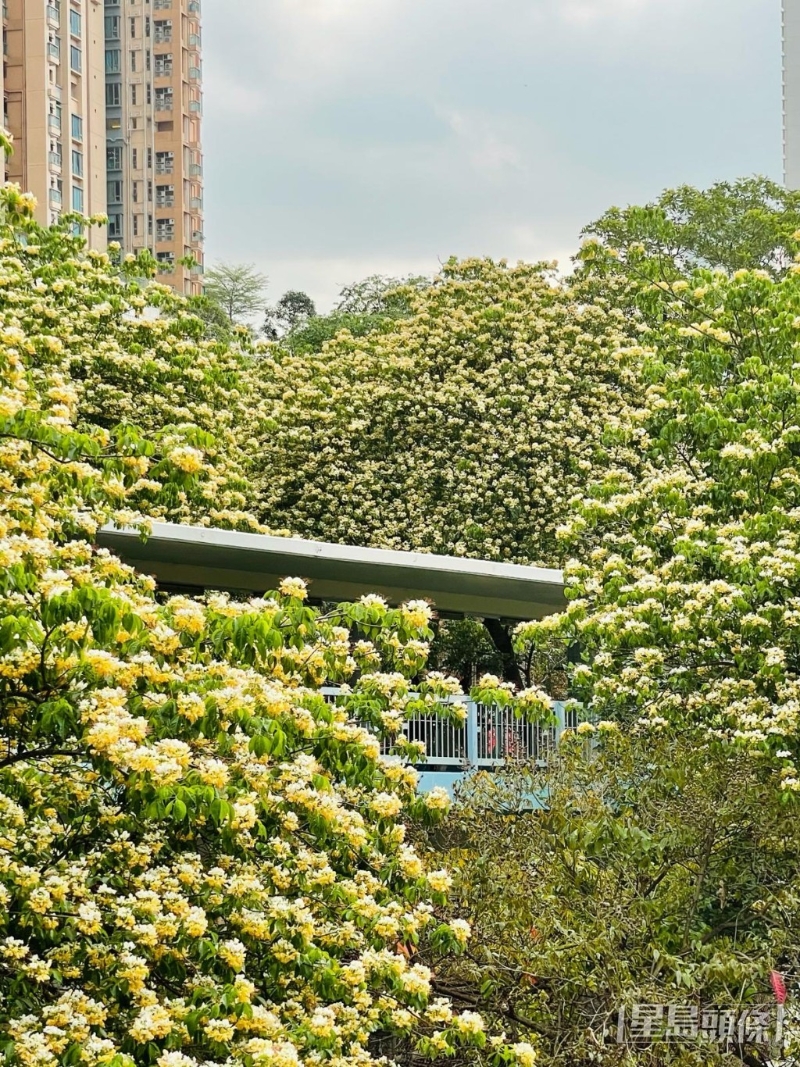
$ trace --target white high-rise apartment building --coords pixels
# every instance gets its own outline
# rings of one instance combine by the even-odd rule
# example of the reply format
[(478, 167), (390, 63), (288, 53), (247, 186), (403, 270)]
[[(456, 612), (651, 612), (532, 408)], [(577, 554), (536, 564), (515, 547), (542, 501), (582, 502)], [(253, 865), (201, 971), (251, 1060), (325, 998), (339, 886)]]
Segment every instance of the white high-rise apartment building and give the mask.
[(800, 189), (800, 0), (783, 0), (783, 83), (784, 181), (789, 188)]

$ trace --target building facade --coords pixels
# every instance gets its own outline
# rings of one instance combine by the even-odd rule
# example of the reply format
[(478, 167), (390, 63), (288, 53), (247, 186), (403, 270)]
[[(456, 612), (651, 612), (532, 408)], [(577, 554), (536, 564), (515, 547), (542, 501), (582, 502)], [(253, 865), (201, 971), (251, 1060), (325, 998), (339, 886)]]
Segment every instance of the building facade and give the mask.
[(125, 251), (149, 250), (160, 264), (159, 280), (190, 296), (202, 293), (203, 243), (201, 10), (199, 0), (105, 0), (104, 19), (105, 102), (108, 239), (120, 241)]
[[(5, 162), (5, 178), (33, 193), (38, 201), (37, 220), (45, 226), (54, 223), (63, 212), (77, 211), (87, 215), (106, 213), (104, 68), (103, 63), (103, 7), (100, 0), (8, 0), (3, 5), (3, 78), (4, 124), (14, 137), (14, 154)], [(105, 247), (106, 231), (96, 228), (88, 234), (92, 247)]]
[(6, 0), (2, 7), (4, 124), (14, 137), (14, 154), (5, 163), (5, 177), (37, 196), (37, 221), (51, 225), (66, 211), (109, 215), (108, 230), (94, 228), (88, 236), (93, 247), (104, 247), (107, 240), (119, 241), (125, 252), (150, 251), (159, 264), (159, 280), (188, 295), (202, 293), (203, 244), (201, 0)]
[(782, 6), (783, 64), (783, 137), (784, 181), (788, 188), (800, 190), (800, 0), (783, 0)]

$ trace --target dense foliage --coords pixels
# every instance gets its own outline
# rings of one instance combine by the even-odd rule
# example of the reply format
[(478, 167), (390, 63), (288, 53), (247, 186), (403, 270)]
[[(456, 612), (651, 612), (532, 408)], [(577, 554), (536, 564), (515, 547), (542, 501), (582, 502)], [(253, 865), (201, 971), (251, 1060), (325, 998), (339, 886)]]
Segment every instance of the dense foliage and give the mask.
[(291, 525), (299, 534), (325, 540), (501, 559), (554, 562), (559, 555), (554, 531), (567, 515), (568, 501), (610, 463), (636, 466), (636, 451), (618, 443), (615, 431), (637, 394), (639, 349), (624, 337), (625, 315), (599, 303), (585, 304), (541, 267), (470, 260), (449, 263), (432, 285), (404, 291), (411, 312), (358, 339), (345, 331), (317, 351), (290, 354), (278, 349), (258, 364), (256, 391), (268, 401), (255, 460), (260, 493), (259, 516), (269, 526)]
[[(17, 217), (4, 231), (0, 325), (0, 1033), (7, 1063), (24, 1067), (214, 1063), (279, 1066), (368, 1063), (375, 1031), (411, 1035), (422, 1053), (485, 1045), (484, 1023), (477, 1012), (456, 1013), (431, 992), (431, 974), (404, 946), (423, 942), (438, 954), (461, 950), (469, 932), (466, 923), (439, 921), (447, 879), (425, 866), (404, 839), (404, 820), (435, 822), (449, 805), (439, 790), (418, 798), (415, 773), (401, 760), (381, 756), (381, 739), (402, 758), (406, 746), (395, 738), (406, 713), (435, 707), (455, 685), (433, 673), (411, 699), (408, 680), (425, 664), (431, 609), (419, 601), (391, 611), (375, 596), (323, 616), (305, 606), (305, 584), (288, 578), (273, 595), (243, 603), (215, 594), (204, 600), (156, 597), (152, 582), (93, 545), (94, 530), (106, 520), (137, 521), (135, 511), (159, 514), (178, 492), (187, 509), (203, 506), (220, 477), (198, 445), (208, 439), (190, 425), (143, 434), (132, 426), (77, 428), (91, 375), (100, 374), (88, 348), (110, 346), (109, 366), (146, 359), (155, 343), (166, 360), (170, 324), (143, 326), (134, 289), (118, 293), (105, 257), (83, 256), (64, 234), (43, 235), (30, 220), (31, 200), (6, 189), (2, 204)], [(490, 1048), (494, 1061), (531, 1067), (533, 1050), (496, 1041)], [(319, 691), (325, 682), (353, 683), (333, 705)], [(54, 325), (53, 344), (42, 331), (42, 319)], [(58, 246), (66, 253), (63, 264), (47, 257)], [(170, 343), (179, 354), (186, 342), (180, 335)]]
[[(5, 343), (18, 345), (39, 374), (57, 374), (70, 382), (75, 394), (77, 427), (84, 429), (134, 426), (146, 433), (163, 435), (162, 450), (179, 447), (187, 475), (204, 468), (203, 494), (192, 502), (177, 483), (152, 497), (151, 514), (182, 521), (223, 526), (257, 527), (248, 509), (252, 493), (245, 475), (240, 444), (246, 434), (249, 406), (246, 400), (247, 335), (235, 346), (204, 340), (204, 325), (183, 299), (164, 286), (147, 284), (148, 262), (130, 259), (115, 264), (113, 244), (110, 255), (83, 251), (83, 238), (72, 234), (69, 218), (60, 228), (44, 229), (28, 221), (0, 229), (0, 303)], [(17, 204), (21, 195), (12, 189), (4, 191), (5, 200)], [(158, 480), (158, 472), (150, 469), (141, 489), (148, 491), (147, 481)]]
[(741, 744), (763, 747), (783, 759), (785, 790), (798, 791), (800, 687), (800, 472), (800, 366), (796, 357), (800, 324), (800, 274), (796, 267), (778, 282), (764, 272), (698, 273), (691, 283), (680, 281), (650, 294), (663, 305), (660, 326), (644, 338), (653, 347), (643, 367), (649, 393), (638, 426), (645, 467), (635, 480), (624, 468), (612, 469), (600, 485), (586, 495), (562, 533), (574, 560), (565, 569), (570, 606), (564, 616), (520, 631), (520, 642), (557, 637), (566, 645), (579, 643), (586, 661), (573, 672), (574, 693), (602, 718), (680, 723)]
[[(451, 899), (474, 929), (467, 954), (436, 969), (436, 988), (464, 1005), (480, 1001), (500, 1026), (536, 1043), (542, 1064), (617, 1067), (712, 1067), (767, 1064), (769, 1050), (733, 1040), (636, 1043), (625, 1029), (618, 1044), (619, 1009), (652, 1004), (690, 1005), (737, 1013), (766, 1005), (775, 1024), (776, 1008), (770, 984), (771, 971), (796, 974), (800, 965), (800, 901), (797, 891), (800, 845), (798, 822), (780, 802), (780, 779), (773, 762), (692, 739), (668, 729), (629, 735), (607, 722), (594, 730), (586, 724), (564, 737), (559, 754), (547, 767), (517, 767), (495, 776), (480, 775), (467, 785), (445, 828), (441, 855), (455, 878)], [(531, 811), (531, 799), (537, 797), (547, 805)]]
[(729, 273), (742, 269), (765, 269), (775, 278), (783, 276), (793, 263), (797, 248), (797, 232), (800, 228), (800, 192), (787, 189), (765, 178), (755, 177), (729, 182), (720, 182), (703, 191), (686, 185), (665, 191), (655, 202), (642, 206), (609, 209), (602, 217), (584, 229), (584, 236), (601, 241), (606, 248), (613, 251), (623, 272), (629, 271), (632, 277), (643, 274), (662, 281), (689, 274), (697, 268), (722, 269)]

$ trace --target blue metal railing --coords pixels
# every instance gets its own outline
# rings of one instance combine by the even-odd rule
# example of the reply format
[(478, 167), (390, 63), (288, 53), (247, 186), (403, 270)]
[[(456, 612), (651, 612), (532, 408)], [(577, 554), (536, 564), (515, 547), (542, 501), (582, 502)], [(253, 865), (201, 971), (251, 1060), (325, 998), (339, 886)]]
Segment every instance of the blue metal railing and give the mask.
[[(577, 724), (577, 711), (566, 707), (563, 702), (553, 702), (554, 721), (552, 726), (518, 720), (510, 709), (480, 704), (463, 697), (447, 702), (462, 704), (467, 712), (463, 723), (455, 723), (451, 719), (432, 713), (414, 715), (404, 723), (403, 732), (408, 739), (425, 743), (426, 759), (417, 766), (423, 772), (440, 771), (457, 772), (459, 776), (478, 768), (499, 768), (509, 760), (543, 761), (557, 745), (561, 732), (568, 727), (574, 728)], [(322, 693), (329, 702), (334, 703), (341, 692), (335, 688), (325, 688)]]

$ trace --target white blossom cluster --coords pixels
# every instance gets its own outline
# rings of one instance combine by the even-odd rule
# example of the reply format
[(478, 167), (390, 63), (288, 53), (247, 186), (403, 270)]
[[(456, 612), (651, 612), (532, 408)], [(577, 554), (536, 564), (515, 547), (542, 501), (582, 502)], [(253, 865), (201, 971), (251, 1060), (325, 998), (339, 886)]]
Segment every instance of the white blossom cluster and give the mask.
[[(0, 735), (0, 1030), (7, 1062), (24, 1067), (224, 1064), (228, 1067), (339, 1067), (373, 1062), (370, 1034), (389, 1030), (431, 1054), (485, 1045), (484, 1021), (477, 1012), (459, 1013), (435, 993), (435, 975), (411, 951), (423, 940), (440, 952), (461, 952), (470, 932), (468, 923), (444, 919), (448, 876), (427, 867), (405, 836), (407, 819), (433, 824), (446, 812), (450, 798), (440, 789), (419, 797), (397, 732), (413, 700), (433, 710), (454, 693), (454, 680), (431, 674), (412, 696), (409, 680), (425, 666), (431, 612), (423, 601), (392, 610), (376, 596), (324, 616), (307, 607), (305, 583), (289, 577), (271, 597), (240, 602), (223, 595), (158, 599), (151, 582), (91, 543), (98, 525), (110, 519), (141, 521), (134, 509), (146, 500), (159, 515), (201, 506), (214, 476), (188, 431), (159, 459), (150, 439), (131, 426), (122, 434), (74, 424), (86, 407), (88, 383), (101, 373), (93, 356), (75, 363), (78, 352), (101, 346), (106, 325), (90, 294), (107, 288), (107, 268), (77, 254), (69, 235), (37, 230), (24, 203), (17, 223), (2, 226), (0, 306)], [(113, 359), (152, 359), (171, 327), (156, 327), (157, 344), (137, 347), (152, 327), (117, 325)], [(50, 346), (41, 330), (56, 278), (78, 278), (87, 295), (64, 307)], [(532, 1065), (531, 1045), (496, 1048), (497, 1063)], [(159, 471), (148, 496), (138, 484), (156, 457)], [(343, 694), (331, 705), (319, 690), (337, 683)], [(0, 194), (0, 208), (12, 211), (14, 191)], [(59, 343), (71, 348), (73, 359), (60, 359)]]
[(343, 332), (319, 353), (292, 356), (279, 350), (256, 365), (256, 392), (265, 399), (258, 446), (252, 461), (260, 492), (260, 519), (270, 526), (292, 526), (299, 534), (332, 541), (524, 562), (557, 562), (560, 551), (554, 532), (566, 517), (570, 500), (611, 463), (636, 467), (638, 452), (627, 434), (627, 411), (638, 395), (640, 349), (627, 338), (623, 312), (582, 299), (542, 267), (468, 260), (449, 262), (431, 288), (409, 291), (410, 317), (360, 339)]

